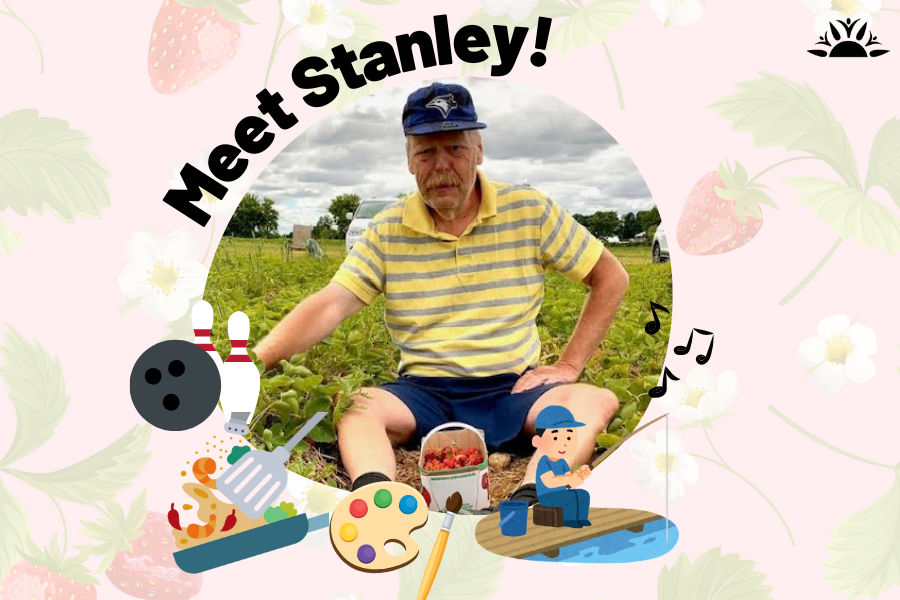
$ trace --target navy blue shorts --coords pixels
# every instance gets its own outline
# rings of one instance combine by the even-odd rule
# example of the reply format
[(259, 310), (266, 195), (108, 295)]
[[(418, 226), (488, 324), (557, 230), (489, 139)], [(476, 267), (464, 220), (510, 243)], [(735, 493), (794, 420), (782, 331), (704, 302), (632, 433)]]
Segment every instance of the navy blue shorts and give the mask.
[(407, 445), (415, 445), (434, 428), (449, 422), (462, 422), (484, 431), (486, 443), (490, 452), (499, 450), (520, 452), (531, 448), (530, 440), (524, 440), (519, 437), (530, 409), (540, 396), (561, 383), (545, 384), (523, 392), (513, 394), (509, 393), (521, 375), (511, 373), (477, 378), (402, 376), (394, 382), (384, 384), (378, 387), (397, 396), (411, 411), (416, 421), (418, 435)]

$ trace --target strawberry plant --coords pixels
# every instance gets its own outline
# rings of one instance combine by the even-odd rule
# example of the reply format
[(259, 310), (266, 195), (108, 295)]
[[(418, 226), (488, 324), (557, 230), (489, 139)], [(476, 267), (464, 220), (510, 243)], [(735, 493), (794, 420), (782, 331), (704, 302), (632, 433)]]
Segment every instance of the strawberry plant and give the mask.
[[(399, 356), (383, 321), (384, 303), (382, 297), (343, 323), (332, 335), (303, 353), (284, 360), (263, 376), (257, 408), (247, 439), (258, 448), (270, 450), (285, 443), (310, 416), (321, 410), (330, 413), (294, 450), (287, 468), (308, 478), (339, 487), (349, 483), (340, 469), (334, 426), (351, 405), (351, 398), (361, 387), (376, 386), (395, 379)], [(250, 349), (304, 298), (326, 286), (342, 262), (345, 252), (341, 241), (321, 242), (325, 255), (322, 259), (285, 256), (281, 240), (247, 240), (228, 238), (220, 244), (211, 268), (204, 298), (215, 308), (212, 341), (223, 359), (231, 352), (226, 323), (231, 313), (239, 309), (251, 318)], [(630, 285), (613, 325), (586, 367), (581, 380), (612, 390), (620, 400), (620, 412), (597, 441), (606, 448), (635, 428), (650, 402), (647, 392), (658, 383), (668, 343), (670, 321), (663, 318), (660, 331), (651, 337), (643, 328), (651, 319), (650, 300), (671, 307), (672, 285), (670, 265), (652, 264), (649, 247), (612, 247), (630, 275)], [(552, 272), (545, 278), (545, 300), (537, 322), (542, 343), (542, 364), (556, 362), (576, 325), (588, 289)], [(455, 457), (432, 458), (446, 469), (460, 466)], [(174, 332), (180, 325), (169, 324)]]

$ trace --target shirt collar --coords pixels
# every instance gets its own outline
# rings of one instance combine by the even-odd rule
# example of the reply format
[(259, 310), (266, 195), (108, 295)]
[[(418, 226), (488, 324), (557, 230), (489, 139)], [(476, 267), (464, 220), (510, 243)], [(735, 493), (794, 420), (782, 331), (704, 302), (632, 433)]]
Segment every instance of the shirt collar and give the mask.
[[(429, 210), (418, 190), (407, 198), (402, 218), (402, 224), (420, 233), (442, 239), (457, 239), (452, 235), (438, 231)], [(488, 218), (496, 216), (497, 212), (497, 198), (496, 189), (480, 170), (476, 170), (481, 190), (481, 200), (478, 213), (463, 235)]]

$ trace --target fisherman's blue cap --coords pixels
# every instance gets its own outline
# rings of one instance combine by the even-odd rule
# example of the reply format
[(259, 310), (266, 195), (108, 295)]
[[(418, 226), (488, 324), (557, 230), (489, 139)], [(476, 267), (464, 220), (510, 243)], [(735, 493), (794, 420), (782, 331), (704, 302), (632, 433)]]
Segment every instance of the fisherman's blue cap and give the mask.
[(416, 90), (409, 96), (402, 115), (403, 128), (405, 135), (420, 135), (439, 132), (487, 128), (486, 124), (478, 122), (474, 105), (469, 91), (461, 85), (435, 83), (427, 87)]
[(535, 419), (535, 429), (555, 429), (579, 427), (584, 426), (585, 424), (574, 420), (573, 414), (568, 410), (561, 406), (548, 406), (541, 411)]

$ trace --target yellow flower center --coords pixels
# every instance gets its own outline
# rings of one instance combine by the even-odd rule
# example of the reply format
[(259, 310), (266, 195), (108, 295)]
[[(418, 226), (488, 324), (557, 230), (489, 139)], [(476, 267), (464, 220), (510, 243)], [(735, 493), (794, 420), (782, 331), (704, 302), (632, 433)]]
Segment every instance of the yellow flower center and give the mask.
[(833, 0), (831, 8), (835, 11), (841, 13), (842, 17), (850, 17), (860, 10), (861, 6), (859, 0)]
[(682, 401), (682, 406), (689, 406), (697, 408), (700, 400), (708, 391), (704, 388), (700, 388), (689, 392)]
[(306, 15), (306, 22), (313, 26), (321, 26), (328, 20), (328, 14), (323, 5), (318, 2), (312, 2)]
[(851, 354), (854, 346), (844, 334), (831, 338), (828, 342), (826, 348), (826, 361), (838, 364), (845, 364), (846, 360)]
[(210, 205), (212, 205), (220, 201), (220, 200), (213, 195), (208, 192), (204, 189), (201, 188), (202, 195), (203, 199)]
[(167, 296), (178, 291), (174, 287), (178, 280), (184, 278), (180, 273), (180, 267), (176, 267), (172, 260), (167, 266), (161, 261), (152, 266), (152, 270), (146, 270), (150, 277), (146, 280), (150, 282), (151, 287), (155, 287), (157, 294), (161, 293)]
[(675, 455), (671, 451), (668, 455), (668, 473), (666, 470), (666, 453), (659, 453), (656, 458), (656, 465), (659, 472), (671, 476), (674, 470), (677, 459)]

